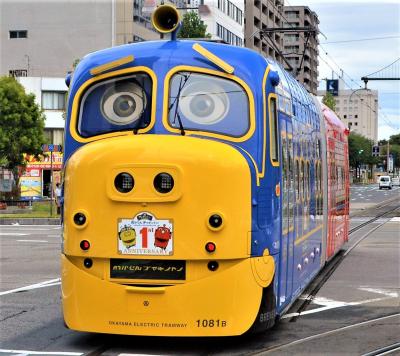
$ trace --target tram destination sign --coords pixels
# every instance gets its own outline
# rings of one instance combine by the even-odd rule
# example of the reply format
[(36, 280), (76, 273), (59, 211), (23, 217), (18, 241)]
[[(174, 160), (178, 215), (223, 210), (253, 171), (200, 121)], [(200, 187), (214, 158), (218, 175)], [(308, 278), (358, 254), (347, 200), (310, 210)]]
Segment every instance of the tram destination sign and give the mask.
[(110, 278), (131, 279), (146, 279), (169, 280), (185, 280), (186, 276), (186, 270), (185, 261), (181, 260), (146, 260), (124, 259), (110, 259)]

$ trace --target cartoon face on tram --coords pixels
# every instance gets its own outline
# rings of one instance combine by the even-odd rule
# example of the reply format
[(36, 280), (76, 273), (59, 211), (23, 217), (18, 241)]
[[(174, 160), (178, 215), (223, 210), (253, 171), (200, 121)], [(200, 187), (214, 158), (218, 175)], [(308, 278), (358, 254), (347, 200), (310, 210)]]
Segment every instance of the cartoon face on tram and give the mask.
[[(112, 48), (89, 54), (81, 61), (70, 79), (64, 157), (62, 271), (62, 290), (63, 312), (66, 325), (74, 330), (133, 335), (183, 336), (225, 336), (265, 330), (289, 307), (328, 258), (328, 203), (323, 194), (327, 185), (325, 117), (318, 102), (280, 66), (250, 50), (211, 42), (171, 40), (139, 43)], [(347, 212), (343, 209), (340, 214), (330, 215), (343, 230), (341, 239), (345, 241)], [(344, 127), (332, 117), (332, 130), (342, 133)]]

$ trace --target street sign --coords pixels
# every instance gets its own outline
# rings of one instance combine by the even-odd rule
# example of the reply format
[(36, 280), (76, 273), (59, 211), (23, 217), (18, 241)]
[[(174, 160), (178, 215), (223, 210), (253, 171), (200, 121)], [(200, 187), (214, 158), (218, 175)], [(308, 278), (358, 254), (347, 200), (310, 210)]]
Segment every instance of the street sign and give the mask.
[(47, 144), (43, 144), (41, 147), (43, 152), (62, 152), (62, 145)]
[(332, 80), (327, 80), (327, 86), (326, 91), (330, 93), (334, 96), (338, 96), (339, 86), (339, 81), (336, 79), (330, 79)]

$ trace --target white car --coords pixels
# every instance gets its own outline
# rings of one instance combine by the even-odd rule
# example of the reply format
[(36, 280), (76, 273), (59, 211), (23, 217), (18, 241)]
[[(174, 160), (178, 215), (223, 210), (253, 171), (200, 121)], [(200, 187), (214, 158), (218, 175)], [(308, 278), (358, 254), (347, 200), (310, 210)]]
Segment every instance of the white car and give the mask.
[(382, 176), (380, 177), (379, 178), (379, 182), (378, 180), (379, 185), (379, 189), (385, 188), (390, 189), (392, 189), (393, 184), (390, 176)]
[(392, 179), (392, 183), (393, 187), (395, 185), (400, 186), (400, 178), (398, 177), (393, 177)]

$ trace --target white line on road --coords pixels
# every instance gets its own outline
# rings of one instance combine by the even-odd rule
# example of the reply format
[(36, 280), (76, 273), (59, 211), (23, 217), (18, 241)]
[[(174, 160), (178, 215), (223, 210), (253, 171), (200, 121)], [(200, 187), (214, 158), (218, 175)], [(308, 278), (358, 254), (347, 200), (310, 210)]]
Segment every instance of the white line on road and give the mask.
[(4, 295), (18, 292), (22, 291), (26, 291), (35, 289), (39, 288), (48, 287), (61, 284), (60, 279), (61, 278), (58, 278), (54, 279), (38, 283), (15, 289), (2, 292), (0, 292), (0, 296)]
[(378, 294), (382, 294), (386, 296), (385, 297), (369, 299), (360, 301), (352, 302), (347, 302), (337, 301), (323, 297), (316, 297), (312, 300), (314, 304), (322, 305), (322, 307), (304, 311), (299, 313), (298, 312), (294, 313), (287, 314), (281, 317), (282, 319), (305, 315), (312, 314), (332, 309), (344, 307), (349, 306), (356, 306), (369, 303), (381, 301), (398, 297), (398, 293), (380, 289), (376, 289), (370, 288), (362, 287), (357, 289), (361, 290), (366, 291)]
[(17, 240), (17, 242), (35, 242), (42, 243), (46, 243), (49, 241), (45, 240)]
[(49, 352), (39, 351), (19, 350), (12, 350), (0, 349), (0, 353), (23, 354), (21, 355), (67, 355), (74, 356), (83, 355), (83, 353), (71, 352)]
[(11, 233), (0, 233), (0, 236), (21, 236), (30, 235), (27, 233), (15, 233), (9, 232)]

